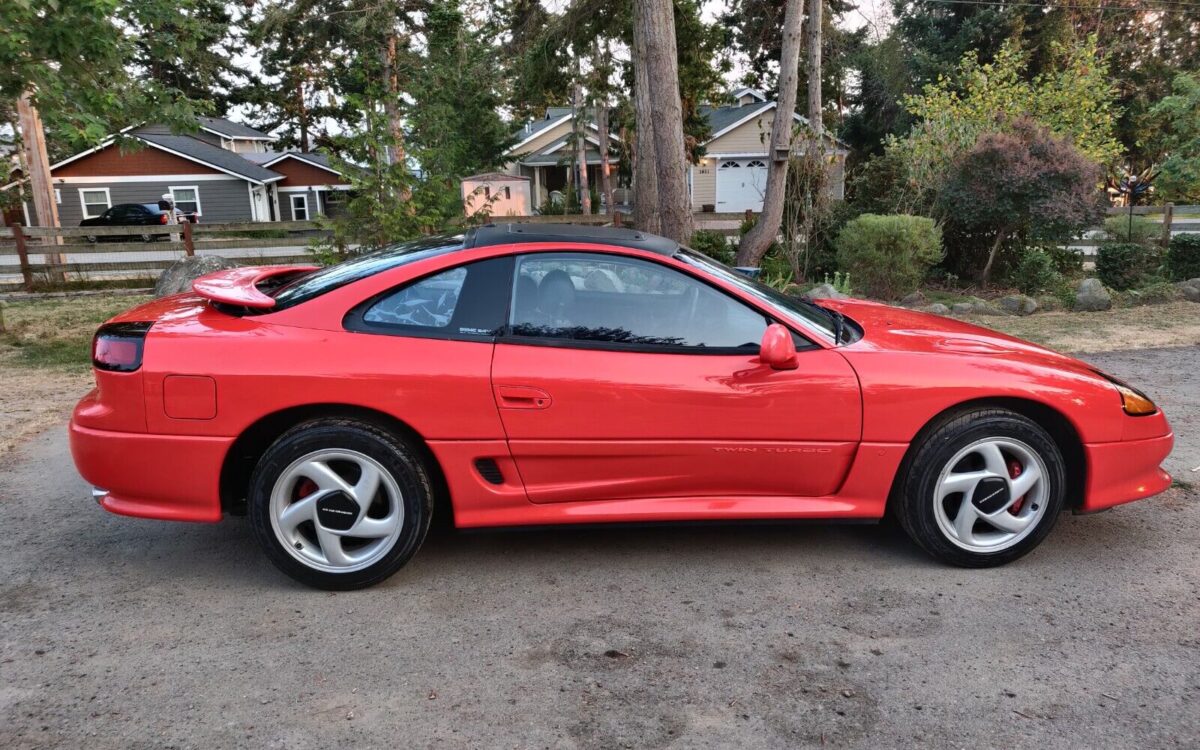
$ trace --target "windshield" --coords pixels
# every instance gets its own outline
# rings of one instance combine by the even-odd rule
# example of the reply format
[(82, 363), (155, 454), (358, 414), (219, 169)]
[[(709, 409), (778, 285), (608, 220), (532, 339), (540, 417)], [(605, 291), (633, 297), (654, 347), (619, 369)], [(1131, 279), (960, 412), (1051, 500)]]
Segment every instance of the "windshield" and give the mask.
[(276, 303), (270, 310), (272, 312), (291, 307), (346, 285), (386, 270), (427, 258), (462, 249), (464, 239), (463, 235), (440, 235), (396, 244), (374, 251), (355, 256), (349, 259), (304, 275), (289, 282), (270, 292)]
[(767, 285), (746, 276), (696, 251), (686, 248), (681, 248), (676, 258), (722, 279), (751, 295), (786, 317), (792, 322), (811, 329), (815, 329), (826, 335), (832, 340), (837, 326), (837, 318), (839, 314), (810, 302), (786, 295)]

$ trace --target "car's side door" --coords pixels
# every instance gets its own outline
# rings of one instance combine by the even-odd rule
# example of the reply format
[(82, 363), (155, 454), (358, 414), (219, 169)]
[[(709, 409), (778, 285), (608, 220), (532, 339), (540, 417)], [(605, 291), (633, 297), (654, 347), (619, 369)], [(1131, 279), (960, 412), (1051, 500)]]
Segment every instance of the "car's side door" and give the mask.
[(860, 437), (861, 409), (857, 378), (842, 356), (800, 339), (798, 370), (775, 370), (759, 362), (757, 349), (770, 318), (763, 312), (688, 273), (651, 260), (604, 253), (541, 253), (518, 256), (514, 268), (513, 296), (506, 333), (496, 344), (492, 367), (493, 388), (513, 456), (531, 501), (537, 503), (679, 497), (822, 496), (838, 490)]

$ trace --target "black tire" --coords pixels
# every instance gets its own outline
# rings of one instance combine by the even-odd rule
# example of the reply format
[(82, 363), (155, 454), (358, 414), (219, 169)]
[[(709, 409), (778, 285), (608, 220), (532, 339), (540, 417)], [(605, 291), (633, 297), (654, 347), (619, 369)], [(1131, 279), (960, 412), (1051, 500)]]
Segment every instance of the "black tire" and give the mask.
[(85, 238), (86, 242), (94, 244), (98, 241), (98, 237), (95, 235), (86, 235)]
[[(956, 566), (974, 568), (999, 566), (1020, 558), (1038, 545), (1050, 532), (1064, 504), (1066, 473), (1064, 459), (1055, 441), (1040, 425), (1019, 414), (1002, 408), (977, 408), (948, 415), (925, 430), (902, 464), (890, 506), (905, 532), (920, 547), (937, 559)], [(981, 552), (963, 548), (940, 526), (935, 513), (935, 497), (941, 472), (959, 452), (978, 441), (990, 438), (1013, 439), (1033, 450), (1045, 465), (1047, 486), (1044, 499), (1046, 506), (1029, 531), (1012, 546), (992, 552)]]
[[(306, 585), (327, 590), (351, 590), (372, 586), (386, 579), (406, 564), (423, 542), (428, 531), (433, 509), (434, 491), (429, 470), (420, 452), (393, 432), (372, 423), (340, 418), (324, 418), (305, 422), (287, 431), (270, 446), (259, 461), (252, 475), (248, 494), (249, 516), (257, 540), (271, 561), (286, 574)], [(320, 450), (347, 450), (362, 454), (377, 462), (396, 484), (401, 494), (403, 517), (399, 534), (383, 557), (369, 566), (352, 572), (328, 572), (311, 567), (292, 554), (276, 532), (271, 517), (271, 495), (284, 470), (301, 458)]]
[(152, 234), (146, 233), (140, 234), (141, 242), (150, 243), (156, 241), (156, 236)]

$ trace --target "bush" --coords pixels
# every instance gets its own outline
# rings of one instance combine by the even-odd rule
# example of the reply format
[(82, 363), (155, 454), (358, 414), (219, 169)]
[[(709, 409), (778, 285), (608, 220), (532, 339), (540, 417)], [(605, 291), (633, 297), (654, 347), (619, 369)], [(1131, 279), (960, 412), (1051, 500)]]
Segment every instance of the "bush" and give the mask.
[(1145, 246), (1134, 243), (1111, 243), (1100, 246), (1096, 264), (1096, 272), (1101, 281), (1110, 288), (1123, 291), (1133, 288), (1144, 282), (1157, 266), (1157, 254)]
[(735, 248), (728, 243), (725, 236), (718, 232), (711, 230), (701, 230), (694, 231), (690, 241), (691, 248), (723, 263), (729, 264), (733, 262), (735, 252)]
[(840, 270), (853, 276), (857, 286), (865, 295), (885, 299), (897, 299), (917, 288), (929, 269), (942, 258), (941, 230), (931, 218), (917, 216), (864, 214), (846, 223), (836, 239), (837, 260)]
[(1200, 277), (1200, 234), (1181, 234), (1172, 237), (1167, 255), (1166, 266), (1170, 278), (1179, 281)]
[(1104, 223), (1104, 231), (1109, 241), (1121, 243), (1130, 243), (1144, 245), (1156, 245), (1161, 236), (1162, 230), (1162, 223), (1152, 221), (1140, 216), (1134, 216), (1132, 224), (1132, 233), (1130, 229), (1129, 216), (1114, 215), (1107, 218)]
[(1056, 260), (1049, 252), (1039, 247), (1026, 247), (1009, 273), (1009, 281), (1024, 294), (1033, 296), (1043, 293), (1057, 294), (1065, 283), (1063, 275), (1056, 266)]

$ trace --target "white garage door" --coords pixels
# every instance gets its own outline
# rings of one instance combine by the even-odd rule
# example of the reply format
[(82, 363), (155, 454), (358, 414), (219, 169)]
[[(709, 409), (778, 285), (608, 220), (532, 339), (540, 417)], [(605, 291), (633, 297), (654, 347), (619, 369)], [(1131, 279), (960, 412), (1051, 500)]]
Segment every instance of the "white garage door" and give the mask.
[(743, 212), (748, 209), (757, 212), (762, 210), (766, 182), (767, 166), (764, 159), (727, 159), (720, 162), (717, 170), (716, 183), (716, 211), (721, 212)]

